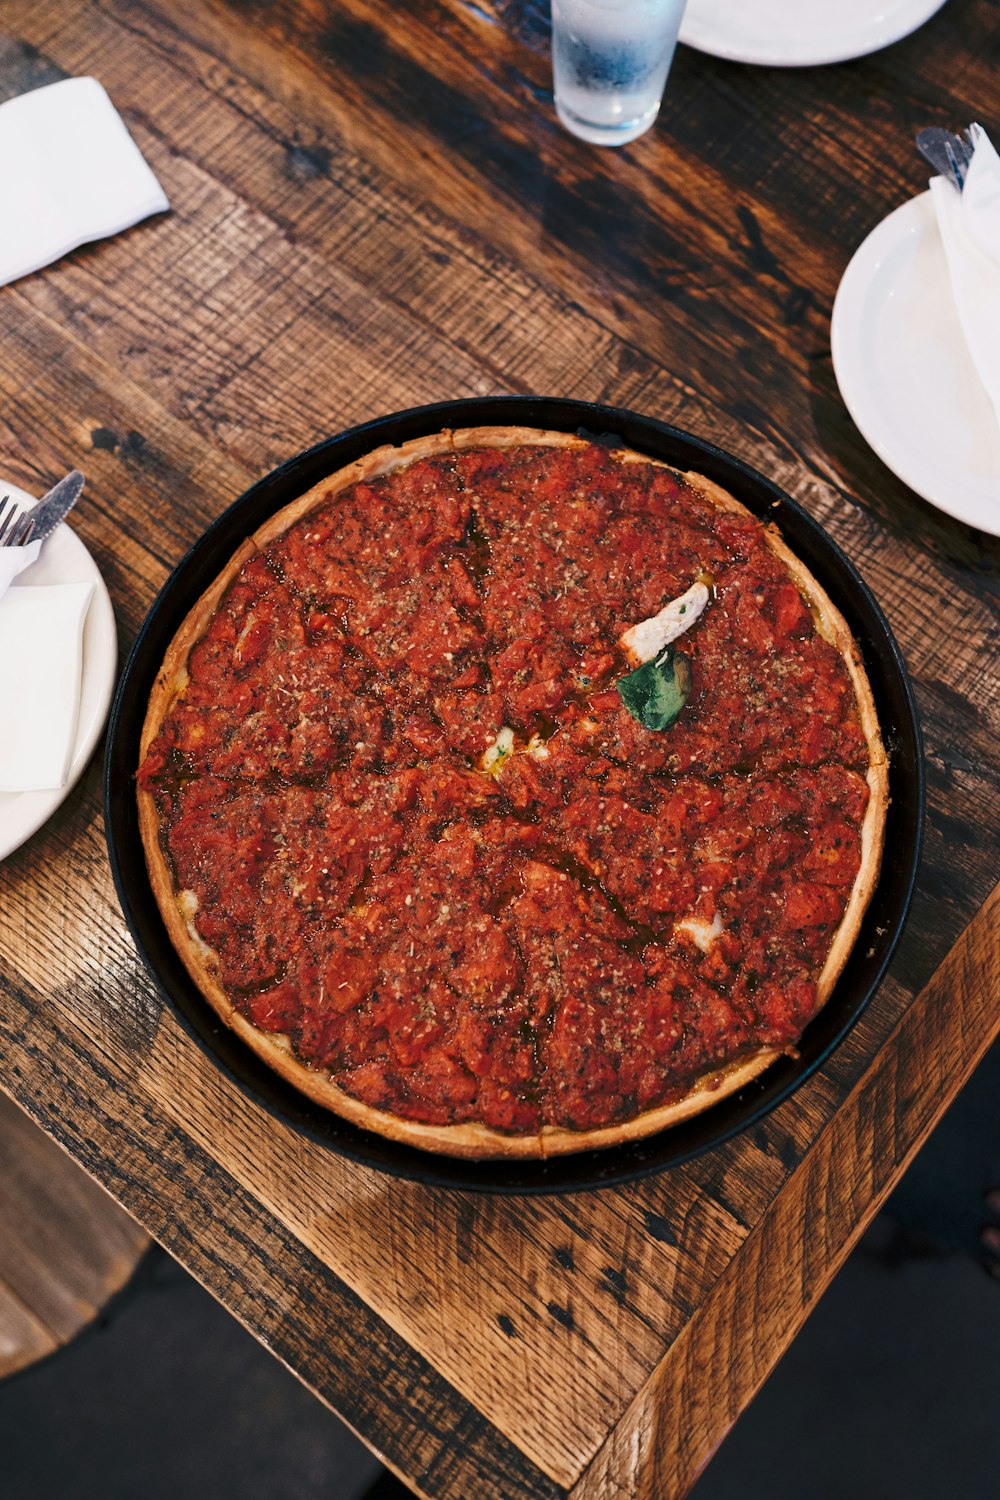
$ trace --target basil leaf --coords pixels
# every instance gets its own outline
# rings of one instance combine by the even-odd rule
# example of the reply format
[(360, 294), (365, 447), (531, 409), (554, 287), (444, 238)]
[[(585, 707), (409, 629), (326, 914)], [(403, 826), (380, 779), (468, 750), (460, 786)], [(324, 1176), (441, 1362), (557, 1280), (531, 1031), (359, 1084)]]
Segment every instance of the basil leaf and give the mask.
[(629, 714), (646, 728), (655, 731), (666, 729), (674, 723), (689, 698), (693, 683), (690, 656), (669, 646), (657, 659), (644, 663), (616, 683), (616, 688)]

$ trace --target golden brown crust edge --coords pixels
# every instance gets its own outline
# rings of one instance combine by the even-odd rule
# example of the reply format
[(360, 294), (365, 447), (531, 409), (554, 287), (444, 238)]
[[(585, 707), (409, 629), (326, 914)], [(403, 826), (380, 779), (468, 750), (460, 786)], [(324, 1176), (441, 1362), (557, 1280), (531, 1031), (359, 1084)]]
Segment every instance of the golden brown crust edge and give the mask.
[(353, 1123), (388, 1138), (438, 1154), (481, 1159), (535, 1159), (610, 1146), (623, 1141), (648, 1135), (688, 1118), (746, 1085), (780, 1055), (780, 1049), (763, 1049), (741, 1061), (705, 1074), (679, 1102), (660, 1106), (632, 1120), (582, 1133), (546, 1125), (539, 1133), (517, 1136), (505, 1134), (473, 1121), (443, 1126), (422, 1124), (368, 1106), (340, 1090), (328, 1076), (304, 1067), (294, 1056), (285, 1037), (262, 1033), (237, 1012), (233, 1012), (232, 1028), (277, 1072), (315, 1102), (331, 1109)]
[[(781, 1049), (762, 1047), (741, 1059), (703, 1074), (680, 1100), (654, 1108), (622, 1123), (582, 1132), (549, 1125), (532, 1135), (508, 1135), (475, 1122), (441, 1126), (422, 1124), (371, 1107), (338, 1088), (332, 1078), (299, 1062), (285, 1036), (262, 1032), (235, 1010), (218, 981), (214, 954), (196, 935), (180, 909), (169, 866), (160, 844), (158, 815), (152, 796), (139, 788), (139, 821), (152, 888), (170, 937), (197, 987), (218, 1015), (270, 1067), (310, 1099), (362, 1128), (429, 1152), (479, 1159), (540, 1158), (607, 1147), (651, 1135), (700, 1113), (753, 1081), (781, 1054)], [(312, 510), (352, 484), (384, 475), (425, 457), (469, 447), (586, 446), (586, 441), (571, 434), (528, 428), (486, 427), (446, 430), (399, 445), (380, 448), (335, 473), (277, 513), (248, 539), (189, 613), (171, 643), (153, 689), (141, 739), (141, 758), (186, 683), (188, 655), (211, 619), (226, 588), (249, 556), (270, 543)], [(830, 994), (854, 942), (878, 875), (887, 800), (887, 764), (870, 689), (855, 643), (842, 616), (824, 590), (771, 526), (766, 528), (769, 543), (820, 617), (823, 634), (843, 655), (851, 675), (870, 752), (868, 778), (871, 794), (862, 829), (862, 865), (818, 981), (817, 1013)], [(720, 508), (752, 516), (739, 501), (702, 475), (679, 475)], [(616, 449), (620, 458), (671, 467), (645, 455)]]
[[(836, 932), (817, 980), (817, 1002), (813, 1015), (817, 1014), (829, 997), (853, 947), (879, 875), (888, 802), (888, 757), (883, 743), (872, 692), (856, 642), (842, 614), (808, 568), (787, 545), (774, 524), (765, 527), (768, 544), (781, 561), (818, 616), (821, 635), (836, 648), (848, 668), (869, 753), (869, 764), (866, 776), (870, 794), (861, 831), (861, 862), (845, 912)], [(687, 478), (723, 508), (752, 515), (738, 500), (702, 476), (687, 474)]]
[(468, 429), (445, 429), (438, 433), (410, 440), (400, 445), (385, 445), (360, 458), (319, 483), (297, 500), (282, 508), (254, 533), (252, 540), (261, 549), (281, 535), (310, 511), (350, 486), (394, 472), (421, 459), (471, 447), (560, 446), (586, 446), (584, 442), (570, 434), (526, 428), (483, 427)]

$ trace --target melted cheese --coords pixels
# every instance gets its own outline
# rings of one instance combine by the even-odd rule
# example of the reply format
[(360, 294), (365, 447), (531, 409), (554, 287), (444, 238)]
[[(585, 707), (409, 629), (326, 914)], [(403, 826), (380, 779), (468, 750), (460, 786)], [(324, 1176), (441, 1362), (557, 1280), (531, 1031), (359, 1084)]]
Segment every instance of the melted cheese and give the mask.
[(498, 733), (495, 740), (481, 756), (478, 769), (484, 774), (495, 777), (499, 775), (507, 761), (517, 754), (526, 754), (537, 760), (544, 760), (550, 757), (551, 752), (546, 741), (537, 733), (531, 736), (527, 744), (517, 745), (514, 730), (508, 726), (504, 726)]
[(675, 933), (686, 935), (706, 954), (722, 934), (724, 930), (720, 915), (716, 912), (711, 923), (694, 917), (687, 917), (676, 923), (674, 927)]
[(214, 958), (213, 950), (203, 941), (194, 924), (194, 918), (198, 910), (199, 904), (197, 896), (193, 890), (186, 889), (178, 893), (176, 900), (177, 906), (184, 921), (189, 935), (196, 948), (203, 957)]
[(484, 752), (480, 763), (482, 771), (491, 775), (497, 775), (502, 768), (505, 761), (514, 753), (515, 743), (514, 729), (504, 726), (498, 733), (493, 744)]

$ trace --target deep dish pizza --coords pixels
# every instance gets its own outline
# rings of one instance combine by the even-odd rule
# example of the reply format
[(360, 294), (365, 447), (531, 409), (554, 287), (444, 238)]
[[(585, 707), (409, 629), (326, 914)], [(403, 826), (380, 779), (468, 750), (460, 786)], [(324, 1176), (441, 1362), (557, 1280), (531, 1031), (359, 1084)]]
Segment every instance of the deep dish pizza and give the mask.
[(778, 535), (711, 482), (633, 453), (558, 433), (502, 428), (447, 432), (368, 455), (284, 509), (247, 541), (185, 620), (167, 654), (148, 707), (138, 779), (140, 820), (151, 880), (167, 929), (203, 996), (259, 1055), (310, 1097), (369, 1129), (439, 1152), (536, 1156), (600, 1146), (655, 1131), (712, 1104), (793, 1048), (841, 973), (877, 877), (887, 799), (887, 761), (860, 656), (840, 613)]

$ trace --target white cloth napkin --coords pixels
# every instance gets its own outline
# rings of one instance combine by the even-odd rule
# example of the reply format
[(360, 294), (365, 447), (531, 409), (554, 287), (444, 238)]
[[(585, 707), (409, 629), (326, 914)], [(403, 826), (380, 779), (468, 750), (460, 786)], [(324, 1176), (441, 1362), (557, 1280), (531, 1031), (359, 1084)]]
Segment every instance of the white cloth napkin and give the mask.
[(0, 602), (0, 792), (20, 792), (59, 788), (66, 783), (76, 736), (81, 691), (83, 626), (94, 588), (93, 582), (10, 587)]
[(149, 215), (169, 209), (169, 202), (100, 83), (94, 78), (76, 78), (45, 86), (0, 105), (0, 285), (10, 282), (56, 260), (80, 244), (118, 233)]
[(1000, 158), (981, 126), (971, 126), (974, 150), (961, 194), (943, 176), (930, 179), (932, 198), (946, 255), (952, 289), (964, 335), (979, 377), (991, 400), (1000, 423)]
[(0, 600), (3, 597), (14, 578), (37, 559), (42, 543), (39, 541), (30, 543), (26, 546), (0, 547)]

